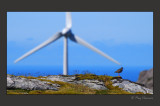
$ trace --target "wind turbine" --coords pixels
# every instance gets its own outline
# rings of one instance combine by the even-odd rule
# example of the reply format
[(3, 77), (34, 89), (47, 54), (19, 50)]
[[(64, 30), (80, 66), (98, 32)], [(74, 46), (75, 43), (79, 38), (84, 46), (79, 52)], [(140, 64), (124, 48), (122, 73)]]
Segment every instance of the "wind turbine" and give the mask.
[(15, 63), (16, 63), (21, 60), (37, 51), (42, 48), (57, 40), (62, 37), (64, 37), (64, 49), (63, 54), (64, 52), (63, 57), (63, 75), (68, 75), (68, 38), (72, 41), (76, 43), (80, 44), (94, 51), (108, 59), (113, 62), (119, 65), (121, 64), (119, 62), (115, 60), (111, 57), (98, 49), (85, 41), (79, 37), (72, 33), (71, 29), (72, 25), (71, 13), (70, 12), (66, 12), (66, 27), (60, 32), (58, 32), (50, 38), (39, 45), (23, 55), (19, 58), (16, 61), (15, 59)]

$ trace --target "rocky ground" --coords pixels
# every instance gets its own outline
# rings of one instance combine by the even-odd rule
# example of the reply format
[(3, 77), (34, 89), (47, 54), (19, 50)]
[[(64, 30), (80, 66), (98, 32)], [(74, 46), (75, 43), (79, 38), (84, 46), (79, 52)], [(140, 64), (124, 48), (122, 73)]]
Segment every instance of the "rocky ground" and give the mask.
[(62, 85), (59, 82), (67, 83), (77, 85), (82, 85), (87, 87), (91, 89), (102, 91), (107, 91), (111, 90), (111, 87), (106, 85), (107, 81), (111, 83), (112, 88), (115, 87), (116, 87), (120, 88), (126, 92), (133, 93), (142, 92), (140, 93), (149, 94), (153, 94), (153, 91), (150, 89), (145, 87), (141, 84), (137, 83), (127, 80), (120, 78), (109, 77), (110, 79), (104, 80), (104, 78), (109, 78), (106, 76), (101, 76), (101, 77), (94, 75), (87, 76), (87, 78), (84, 74), (83, 77), (75, 75), (66, 76), (58, 75), (53, 75), (41, 77), (29, 77), (19, 76), (7, 75), (7, 89), (15, 89), (32, 90), (49, 90), (58, 91), (60, 90)]

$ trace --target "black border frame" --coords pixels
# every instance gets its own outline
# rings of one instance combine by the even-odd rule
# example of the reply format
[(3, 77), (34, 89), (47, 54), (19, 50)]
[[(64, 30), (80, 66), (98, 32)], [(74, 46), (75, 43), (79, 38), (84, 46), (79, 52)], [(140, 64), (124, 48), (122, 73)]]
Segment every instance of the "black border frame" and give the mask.
[[(108, 1), (98, 3), (93, 1), (91, 2), (73, 1), (69, 2), (68, 0), (67, 1), (63, 1), (63, 5), (61, 1), (56, 1), (58, 2), (53, 1), (50, 3), (46, 1), (47, 2), (40, 2), (42, 1), (37, 2), (19, 1), (17, 3), (14, 1), (0, 3), (0, 68), (1, 66), (0, 75), (0, 96), (1, 104), (10, 105), (16, 104), (17, 105), (28, 105), (32, 104), (37, 105), (44, 105), (48, 104), (57, 105), (111, 105), (120, 105), (120, 103), (127, 105), (133, 104), (134, 105), (158, 105), (159, 101), (160, 93), (160, 83), (159, 85), (160, 80), (159, 76), (160, 74), (159, 70), (160, 68), (159, 61), (160, 63), (160, 58), (159, 53), (160, 55), (159, 47), (160, 37), (157, 35), (160, 35), (160, 29), (159, 31), (160, 25), (160, 9), (158, 5), (158, 2), (156, 3), (145, 1), (146, 2), (141, 1), (135, 2), (137, 1), (128, 1), (126, 0), (125, 2), (119, 1), (108, 2)], [(153, 89), (154, 93), (153, 95), (7, 95), (6, 92), (6, 88), (7, 80), (6, 82), (7, 62), (7, 14), (6, 16), (7, 11), (28, 11), (26, 12), (32, 11), (36, 12), (41, 11), (41, 12), (60, 11), (86, 11), (101, 12), (105, 11), (118, 12), (143, 12), (148, 11), (152, 12), (152, 10), (154, 15), (153, 18), (153, 41), (154, 39), (153, 46), (153, 59), (154, 81), (154, 85)], [(137, 99), (132, 99), (132, 97), (136, 98), (138, 97), (143, 98), (144, 96), (147, 98), (152, 98), (150, 99), (145, 99), (141, 100)]]

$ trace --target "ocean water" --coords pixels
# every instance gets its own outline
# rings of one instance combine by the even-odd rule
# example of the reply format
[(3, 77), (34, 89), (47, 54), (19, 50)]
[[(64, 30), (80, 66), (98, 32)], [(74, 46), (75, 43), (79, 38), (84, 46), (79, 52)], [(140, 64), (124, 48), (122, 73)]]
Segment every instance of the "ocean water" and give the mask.
[[(16, 67), (12, 66), (7, 66), (7, 74), (18, 75), (31, 76), (35, 76), (35, 77), (39, 76), (56, 75), (62, 75), (63, 73), (63, 67), (47, 66), (20, 66)], [(105, 75), (114, 76), (118, 76), (118, 74), (117, 73), (113, 73), (119, 68), (115, 67), (109, 67), (105, 66), (101, 67), (96, 67), (92, 66), (94, 67), (88, 66), (83, 67), (77, 66), (78, 67), (73, 66), (71, 67), (69, 67), (68, 72), (69, 75), (80, 74), (88, 73), (92, 73), (98, 75)], [(124, 67), (124, 69), (122, 73), (120, 73), (120, 77), (121, 75), (123, 79), (127, 79), (135, 82), (138, 80), (139, 75), (141, 71), (150, 69), (153, 67), (135, 67), (131, 66), (133, 67)]]

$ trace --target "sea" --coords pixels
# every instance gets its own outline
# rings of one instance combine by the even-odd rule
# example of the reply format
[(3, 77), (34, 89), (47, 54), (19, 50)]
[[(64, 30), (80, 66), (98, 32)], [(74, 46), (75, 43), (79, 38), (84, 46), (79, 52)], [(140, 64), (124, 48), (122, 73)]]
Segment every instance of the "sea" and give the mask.
[[(16, 67), (12, 66), (7, 66), (7, 74), (10, 74), (18, 76), (20, 75), (27, 76), (33, 76), (37, 77), (40, 76), (57, 75), (62, 75), (63, 73), (63, 67), (53, 66), (20, 66)], [(117, 67), (101, 66), (102, 67), (98, 66), (72, 66), (68, 68), (68, 75), (81, 74), (90, 73), (98, 75), (103, 75), (114, 76), (118, 76), (118, 74), (117, 73), (113, 73), (118, 69)], [(136, 82), (138, 79), (139, 75), (141, 71), (148, 70), (154, 67), (138, 66), (134, 67), (135, 66), (131, 66), (129, 67), (124, 67), (124, 69), (122, 73), (120, 73), (120, 75), (123, 79), (127, 79)]]

